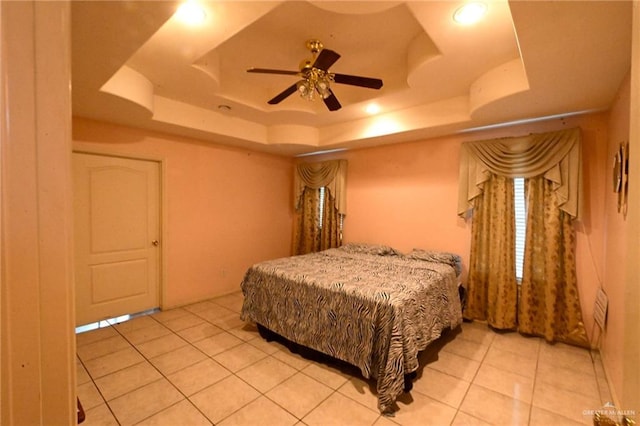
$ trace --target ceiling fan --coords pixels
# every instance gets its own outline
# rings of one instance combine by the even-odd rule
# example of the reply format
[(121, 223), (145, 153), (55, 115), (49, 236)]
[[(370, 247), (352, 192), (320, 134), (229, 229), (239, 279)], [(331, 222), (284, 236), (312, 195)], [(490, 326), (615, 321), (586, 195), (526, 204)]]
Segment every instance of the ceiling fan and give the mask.
[(340, 58), (339, 54), (332, 50), (324, 49), (322, 44), (319, 40), (311, 39), (306, 42), (306, 47), (312, 52), (312, 58), (301, 62), (299, 71), (293, 71), (259, 68), (250, 68), (246, 72), (255, 73), (296, 75), (303, 78), (293, 84), (276, 96), (267, 102), (271, 104), (278, 104), (292, 94), (298, 92), (303, 99), (314, 100), (317, 93), (323, 100), (329, 111), (335, 111), (341, 108), (341, 105), (331, 89), (331, 84), (336, 83), (375, 89), (380, 89), (383, 84), (381, 79), (365, 77), (329, 72), (329, 68)]

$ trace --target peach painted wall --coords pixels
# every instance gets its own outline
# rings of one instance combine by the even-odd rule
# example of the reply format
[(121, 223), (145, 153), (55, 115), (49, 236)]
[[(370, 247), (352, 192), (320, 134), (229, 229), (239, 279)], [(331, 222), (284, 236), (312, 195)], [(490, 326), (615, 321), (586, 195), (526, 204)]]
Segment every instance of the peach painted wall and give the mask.
[(292, 159), (231, 148), (184, 138), (108, 124), (74, 117), (73, 124), (74, 150), (95, 150), (121, 155), (139, 156), (164, 162), (165, 239), (163, 243), (165, 267), (163, 304), (165, 308), (189, 303), (239, 290), (239, 285), (247, 268), (257, 261), (290, 255), (292, 222)]
[(347, 215), (345, 219), (344, 242), (364, 242), (388, 244), (402, 251), (408, 251), (415, 247), (455, 252), (462, 256), (466, 269), (469, 259), (471, 225), (457, 216), (457, 200), (460, 146), (462, 142), (546, 132), (576, 127), (581, 127), (583, 136), (584, 182), (585, 195), (582, 221), (577, 222), (577, 271), (581, 301), (587, 333), (591, 334), (593, 323), (593, 304), (604, 266), (603, 215), (605, 176), (605, 160), (607, 145), (607, 113), (570, 117), (529, 124), (482, 131), (389, 146), (374, 147), (308, 158), (302, 161), (318, 161), (326, 159), (344, 158), (348, 159), (347, 186)]
[[(611, 185), (608, 185), (605, 192), (606, 235), (605, 239), (606, 243), (605, 271), (603, 287), (609, 298), (609, 310), (606, 331), (603, 337), (603, 355), (609, 379), (616, 389), (622, 389), (623, 371), (622, 354), (624, 350), (624, 320), (625, 304), (624, 292), (625, 268), (628, 260), (627, 251), (627, 222), (625, 216), (617, 211), (618, 196), (611, 189)], [(626, 78), (611, 111), (610, 122), (610, 137), (607, 152), (608, 165), (610, 166), (615, 153), (621, 142), (627, 143), (629, 139), (629, 127), (630, 79)]]

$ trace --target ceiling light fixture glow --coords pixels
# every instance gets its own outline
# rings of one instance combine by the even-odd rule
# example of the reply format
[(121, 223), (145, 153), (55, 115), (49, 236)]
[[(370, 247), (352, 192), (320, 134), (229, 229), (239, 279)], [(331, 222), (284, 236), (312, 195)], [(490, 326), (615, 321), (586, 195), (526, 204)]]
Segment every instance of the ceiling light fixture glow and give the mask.
[(453, 18), (456, 22), (462, 25), (471, 25), (476, 23), (483, 18), (487, 11), (487, 4), (480, 2), (471, 2), (462, 6), (455, 11)]
[(187, 24), (192, 25), (198, 25), (202, 24), (205, 20), (206, 14), (202, 6), (197, 3), (193, 1), (189, 1), (180, 5), (176, 13), (176, 17), (181, 21)]
[(378, 104), (374, 103), (371, 103), (367, 105), (365, 109), (366, 113), (370, 115), (374, 115), (378, 114), (381, 110), (381, 108)]

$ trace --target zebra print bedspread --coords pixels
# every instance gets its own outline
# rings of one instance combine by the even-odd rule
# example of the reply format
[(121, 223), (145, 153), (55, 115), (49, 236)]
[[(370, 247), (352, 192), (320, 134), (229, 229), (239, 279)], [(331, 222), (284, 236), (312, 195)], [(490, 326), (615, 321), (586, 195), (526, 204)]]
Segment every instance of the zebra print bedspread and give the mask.
[(404, 390), (404, 376), (418, 369), (418, 352), (440, 336), (443, 329), (456, 327), (462, 322), (462, 316), (455, 269), (450, 264), (433, 262), (402, 255), (395, 251), (354, 249), (353, 245), (316, 253), (273, 260), (256, 264), (247, 271), (241, 286), (244, 296), (241, 319), (258, 323), (292, 341), (349, 363), (361, 369), (364, 378), (377, 378), (378, 406), (383, 413), (391, 413), (397, 396)]

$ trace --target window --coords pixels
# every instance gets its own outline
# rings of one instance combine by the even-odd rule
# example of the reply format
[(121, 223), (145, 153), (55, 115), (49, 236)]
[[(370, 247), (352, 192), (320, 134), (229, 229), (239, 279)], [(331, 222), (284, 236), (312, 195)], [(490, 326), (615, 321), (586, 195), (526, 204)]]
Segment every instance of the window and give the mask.
[[(319, 228), (322, 229), (324, 221), (325, 194), (328, 193), (328, 189), (325, 187), (320, 187), (319, 190), (319, 203), (318, 210), (319, 224)], [(344, 220), (344, 215), (340, 214), (338, 216), (338, 220), (339, 238), (342, 242), (342, 235)]]
[(319, 189), (319, 210), (318, 214), (319, 218), (319, 228), (321, 229), (323, 226), (324, 213), (325, 195), (326, 187), (322, 187), (320, 188)]
[(516, 232), (515, 239), (515, 256), (516, 278), (519, 284), (522, 280), (523, 276), (523, 269), (524, 253), (526, 233), (526, 224), (527, 212), (525, 199), (524, 182), (524, 178), (514, 178), (514, 189), (515, 221)]

